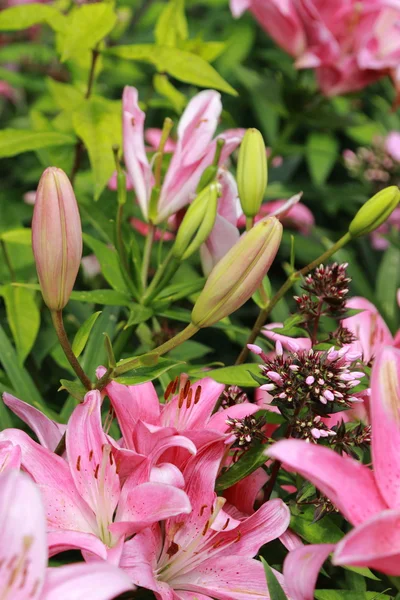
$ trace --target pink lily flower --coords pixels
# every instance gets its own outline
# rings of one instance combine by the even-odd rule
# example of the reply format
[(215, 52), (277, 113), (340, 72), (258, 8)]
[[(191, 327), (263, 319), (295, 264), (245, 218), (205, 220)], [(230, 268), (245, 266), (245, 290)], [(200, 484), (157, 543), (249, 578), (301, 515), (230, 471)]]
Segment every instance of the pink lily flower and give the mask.
[(398, 450), (400, 441), (400, 350), (386, 346), (378, 354), (372, 367), (370, 409), (371, 413), (373, 470), (346, 456), (341, 456), (329, 449), (297, 440), (280, 441), (267, 451), (269, 456), (279, 460), (308, 479), (326, 495), (355, 528), (335, 546), (308, 546), (297, 550), (287, 558), (284, 569), (289, 591), (294, 600), (312, 600), (313, 590), (319, 569), (330, 552), (334, 550), (333, 563), (339, 565), (367, 566), (391, 575), (400, 575), (400, 542), (399, 529), (400, 513), (399, 509), (400, 491), (400, 454)]
[(231, 600), (269, 599), (264, 573), (261, 563), (253, 558), (261, 546), (278, 537), (286, 530), (289, 523), (289, 510), (279, 498), (266, 503), (252, 515), (240, 521), (229, 515), (223, 509), (225, 499), (217, 497), (214, 491), (215, 482), (225, 450), (224, 442), (216, 442), (205, 447), (189, 460), (184, 471), (186, 485), (185, 489), (193, 506), (192, 513), (167, 520), (163, 529), (156, 525), (141, 532), (124, 545), (120, 566), (126, 570), (135, 584), (153, 590), (158, 600), (208, 600), (212, 599)]
[[(197, 186), (204, 171), (213, 161), (216, 148), (216, 139), (220, 138), (225, 141), (219, 163), (223, 164), (241, 141), (243, 130), (229, 130), (213, 139), (222, 108), (220, 94), (212, 90), (204, 90), (195, 96), (189, 103), (181, 117), (178, 125), (176, 146), (161, 188), (157, 209), (157, 216), (154, 221), (156, 225), (163, 221), (193, 200)], [(125, 87), (123, 95), (123, 134), (125, 163), (136, 192), (137, 199), (146, 220), (148, 219), (149, 204), (154, 183), (151, 165), (147, 157), (144, 140), (144, 128), (145, 114), (138, 106), (138, 91), (132, 87)]]
[(358, 339), (349, 345), (351, 350), (360, 353), (364, 362), (368, 363), (374, 358), (384, 346), (391, 345), (395, 345), (395, 341), (390, 331), (383, 318), (376, 307), (370, 302), (364, 298), (360, 297), (353, 297), (347, 302), (346, 306), (351, 309), (358, 309), (362, 312), (342, 320), (343, 326), (350, 330)]
[(135, 589), (125, 572), (109, 563), (74, 564), (57, 568), (47, 568), (46, 518), (41, 496), (38, 488), (26, 474), (11, 470), (0, 475), (0, 525), (2, 533), (0, 544), (0, 595), (2, 599), (23, 600), (82, 600), (89, 597), (93, 600), (109, 600), (126, 591)]
[[(80, 549), (111, 561), (118, 561), (125, 535), (130, 535), (153, 523), (183, 512), (190, 513), (191, 507), (188, 498), (183, 491), (167, 484), (146, 481), (137, 485), (135, 479), (127, 480), (122, 486), (113, 452), (114, 443), (103, 431), (101, 421), (101, 396), (97, 390), (87, 394), (83, 403), (77, 406), (70, 418), (66, 432), (66, 449), (67, 461), (35, 442), (20, 429), (7, 429), (0, 434), (0, 441), (9, 441), (21, 448), (21, 466), (40, 487), (45, 504), (48, 522), (48, 542), (50, 555), (72, 548)], [(150, 496), (153, 502), (148, 502)]]
[[(229, 426), (226, 422), (228, 418), (242, 418), (258, 411), (258, 406), (247, 402), (239, 404), (212, 414), (225, 386), (217, 383), (209, 378), (204, 378), (192, 385), (188, 381), (178, 394), (164, 404), (160, 403), (155, 388), (151, 382), (133, 386), (126, 386), (111, 380), (105, 389), (115, 412), (123, 436), (124, 446), (117, 451), (121, 478), (127, 477), (137, 463), (138, 457), (144, 461), (142, 467), (147, 469), (148, 477), (152, 480), (166, 481), (182, 487), (184, 483), (179, 469), (187, 459), (187, 452), (195, 454), (202, 446), (218, 439), (228, 440)], [(98, 377), (104, 372), (104, 367), (97, 370)]]

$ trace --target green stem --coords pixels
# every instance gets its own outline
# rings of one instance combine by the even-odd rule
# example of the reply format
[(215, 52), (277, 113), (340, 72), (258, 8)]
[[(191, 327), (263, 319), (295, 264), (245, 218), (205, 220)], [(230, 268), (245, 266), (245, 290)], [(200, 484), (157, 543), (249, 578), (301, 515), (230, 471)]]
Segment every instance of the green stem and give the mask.
[(254, 343), (272, 310), (280, 300), (293, 285), (296, 281), (313, 269), (323, 263), (342, 247), (350, 241), (351, 237), (349, 233), (346, 233), (343, 237), (338, 240), (334, 245), (317, 258), (302, 269), (291, 274), (282, 286), (269, 302), (266, 308), (262, 309), (259, 314), (245, 345), (238, 357), (235, 364), (237, 365), (245, 362), (249, 353), (247, 345)]
[(158, 291), (158, 287), (161, 283), (168, 269), (172, 265), (173, 256), (172, 251), (170, 251), (158, 269), (142, 299), (142, 304), (146, 305), (152, 300)]
[(82, 383), (87, 390), (92, 390), (92, 383), (83, 370), (74, 354), (64, 327), (62, 314), (62, 310), (52, 310), (51, 313), (53, 324), (58, 338), (65, 355), (71, 366)]
[(148, 273), (150, 264), (152, 247), (155, 235), (155, 226), (151, 223), (149, 223), (149, 230), (146, 238), (143, 256), (142, 268), (141, 275), (141, 279), (144, 290), (147, 286)]
[[(169, 340), (157, 348), (151, 351), (151, 356), (161, 356), (171, 350), (178, 346), (193, 336), (199, 329), (191, 322), (185, 329)], [(125, 361), (116, 368), (114, 372), (114, 377), (117, 377), (130, 370), (142, 366), (142, 358), (141, 356)]]
[(253, 228), (254, 222), (254, 217), (246, 217), (246, 232)]

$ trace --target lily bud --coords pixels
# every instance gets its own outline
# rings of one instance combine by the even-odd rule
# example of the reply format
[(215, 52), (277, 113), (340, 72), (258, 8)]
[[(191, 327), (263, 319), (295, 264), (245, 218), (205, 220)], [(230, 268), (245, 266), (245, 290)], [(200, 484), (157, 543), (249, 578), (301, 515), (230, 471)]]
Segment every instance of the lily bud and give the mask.
[(237, 171), (237, 181), (241, 206), (246, 217), (254, 218), (258, 213), (266, 190), (268, 176), (266, 152), (266, 149), (262, 135), (257, 129), (252, 128), (247, 130), (240, 147)]
[(202, 291), (192, 311), (192, 323), (197, 327), (209, 327), (232, 313), (242, 306), (254, 293), (258, 288), (269, 269), (277, 253), (282, 238), (282, 224), (274, 217), (270, 217), (259, 222), (239, 239), (226, 255), (222, 258), (212, 270)]
[(216, 219), (219, 188), (218, 183), (212, 183), (202, 190), (189, 207), (179, 228), (172, 251), (173, 257), (184, 260), (194, 253), (208, 237), (212, 230)]
[(352, 238), (370, 233), (384, 223), (398, 205), (400, 201), (400, 189), (396, 186), (389, 186), (376, 194), (365, 203), (359, 210), (351, 222), (349, 228), (349, 232)]
[(68, 302), (78, 272), (82, 254), (82, 238), (81, 223), (77, 204), (73, 189), (67, 176), (61, 169), (50, 167), (44, 171), (38, 186), (32, 224), (32, 243), (36, 266), (44, 301), (51, 310), (61, 310)]

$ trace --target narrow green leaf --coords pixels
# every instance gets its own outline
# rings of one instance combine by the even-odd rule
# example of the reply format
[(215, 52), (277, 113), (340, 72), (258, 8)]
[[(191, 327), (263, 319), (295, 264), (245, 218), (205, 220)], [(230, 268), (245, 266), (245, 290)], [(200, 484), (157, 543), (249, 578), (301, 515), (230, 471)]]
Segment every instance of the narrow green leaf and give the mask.
[(308, 136), (306, 146), (306, 157), (310, 173), (314, 184), (319, 185), (324, 184), (333, 167), (338, 156), (338, 151), (339, 147), (336, 139), (332, 134), (313, 132)]
[(97, 200), (115, 169), (114, 157), (112, 149), (114, 145), (121, 146), (122, 131), (121, 122), (121, 102), (112, 101), (97, 97), (93, 97), (80, 105), (73, 113), (72, 119), (75, 132), (83, 141), (88, 151), (94, 179), (94, 196)]
[(130, 304), (130, 314), (127, 322), (124, 328), (126, 329), (132, 326), (146, 321), (153, 316), (153, 311), (151, 308), (147, 307), (134, 303)]
[(149, 63), (154, 65), (159, 72), (163, 73), (167, 73), (180, 81), (198, 86), (217, 89), (232, 95), (237, 95), (237, 93), (218, 73), (208, 62), (199, 56), (181, 49), (149, 44), (135, 45), (119, 46), (107, 50), (107, 53), (127, 59), (140, 61)]
[(148, 366), (140, 367), (129, 372), (120, 377), (113, 379), (117, 382), (126, 385), (135, 385), (151, 381), (170, 370), (180, 365), (185, 364), (181, 361), (177, 361), (163, 358), (159, 358), (157, 364), (153, 366)]
[(223, 383), (227, 385), (236, 385), (242, 387), (259, 387), (259, 383), (252, 377), (252, 373), (257, 376), (260, 376), (260, 369), (258, 365), (253, 363), (243, 364), (229, 367), (225, 367), (207, 372), (207, 376), (210, 377), (219, 383)]
[(60, 380), (61, 385), (59, 391), (64, 389), (76, 400), (80, 402), (83, 401), (85, 395), (87, 391), (80, 381), (72, 381), (64, 379)]
[(56, 31), (63, 31), (66, 25), (67, 20), (65, 16), (61, 13), (54, 6), (38, 3), (26, 4), (11, 7), (1, 11), (0, 16), (0, 31), (14, 31), (26, 29), (34, 25), (45, 22)]
[(390, 245), (385, 252), (378, 271), (376, 282), (376, 294), (378, 303), (387, 322), (392, 331), (395, 331), (398, 325), (398, 320), (399, 310), (396, 296), (397, 290), (400, 286), (400, 249)]
[(172, 105), (175, 111), (179, 114), (182, 112), (186, 104), (186, 99), (185, 95), (180, 92), (169, 80), (167, 75), (158, 73), (154, 75), (153, 82), (155, 91), (159, 94), (165, 97)]
[(328, 543), (337, 543), (344, 535), (340, 528), (336, 525), (330, 517), (326, 516), (319, 521), (313, 523), (314, 512), (313, 508), (306, 507), (302, 512), (302, 514), (296, 515), (292, 514), (290, 527), (304, 539), (311, 544)]
[(76, 357), (79, 357), (84, 349), (92, 329), (97, 319), (101, 313), (101, 310), (91, 315), (82, 325), (76, 334), (73, 341), (72, 345), (72, 349)]
[(119, 258), (115, 249), (110, 247), (87, 234), (83, 234), (83, 241), (95, 254), (100, 264), (102, 273), (107, 281), (115, 290), (124, 294), (129, 292), (119, 269)]
[(267, 583), (270, 600), (288, 600), (288, 599), (279, 582), (275, 574), (264, 558), (260, 557), (261, 561), (263, 565), (267, 581)]
[(62, 110), (69, 111), (74, 110), (84, 101), (84, 97), (81, 91), (71, 84), (63, 83), (48, 77), (46, 84), (57, 106)]
[(374, 591), (359, 592), (352, 590), (332, 590), (315, 590), (315, 596), (316, 600), (391, 600), (391, 596), (381, 593)]
[(2, 232), (0, 235), (0, 239), (7, 243), (15, 243), (30, 246), (32, 245), (32, 236), (30, 228), (18, 228)]
[[(17, 355), (2, 327), (0, 325), (0, 360), (7, 375), (12, 384), (17, 397), (34, 406), (42, 411), (46, 414), (50, 414), (27, 370), (20, 366)], [(1, 391), (1, 383), (0, 390)]]
[(103, 342), (103, 334), (107, 333), (112, 341), (113, 340), (117, 325), (118, 316), (120, 309), (116, 307), (109, 306), (104, 309), (95, 324), (81, 360), (82, 367), (86, 374), (94, 381), (95, 373), (98, 366), (105, 365), (107, 359), (107, 355)]
[(73, 291), (70, 296), (71, 300), (77, 300), (81, 302), (90, 303), (113, 306), (128, 306), (131, 302), (131, 298), (126, 294), (112, 290), (107, 289), (103, 290), (81, 291)]
[(40, 312), (35, 300), (35, 291), (19, 287), (15, 287), (10, 284), (2, 287), (1, 292), (4, 298), (6, 307), (8, 321), (16, 346), (19, 362), (21, 367), (30, 352), (36, 339), (40, 325)]
[(265, 444), (257, 444), (242, 454), (238, 461), (232, 465), (229, 469), (218, 478), (216, 484), (216, 491), (219, 493), (228, 488), (252, 473), (266, 462), (267, 458), (264, 453), (267, 447)]
[(66, 28), (60, 44), (61, 59), (62, 63), (72, 56), (79, 54), (89, 49), (93, 49), (113, 28), (116, 24), (117, 18), (112, 2), (102, 2), (97, 4), (87, 4), (74, 8), (68, 16), (68, 20)]
[(11, 157), (26, 152), (48, 147), (57, 146), (73, 145), (76, 141), (74, 137), (63, 133), (53, 132), (38, 132), (27, 130), (12, 129), (8, 128), (0, 131), (0, 158)]

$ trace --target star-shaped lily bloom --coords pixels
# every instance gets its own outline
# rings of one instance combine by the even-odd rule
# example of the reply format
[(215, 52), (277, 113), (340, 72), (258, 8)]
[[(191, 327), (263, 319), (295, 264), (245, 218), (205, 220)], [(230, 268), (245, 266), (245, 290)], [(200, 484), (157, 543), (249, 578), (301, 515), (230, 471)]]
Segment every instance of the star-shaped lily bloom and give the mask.
[[(135, 466), (138, 456), (147, 461), (150, 479), (167, 482), (182, 487), (184, 484), (180, 470), (187, 458), (187, 450), (193, 454), (204, 445), (219, 439), (228, 439), (229, 425), (226, 421), (230, 418), (242, 419), (260, 409), (247, 401), (212, 414), (225, 387), (209, 378), (203, 378), (191, 386), (188, 380), (177, 394), (164, 404), (160, 403), (154, 386), (151, 382), (127, 387), (112, 380), (105, 389), (115, 412), (123, 437), (124, 447), (117, 450), (121, 477), (126, 477)], [(104, 367), (97, 370), (98, 377), (104, 373)]]
[(158, 524), (144, 530), (124, 544), (120, 566), (128, 572), (134, 584), (153, 590), (158, 600), (208, 600), (212, 599), (229, 600), (269, 600), (269, 595), (262, 563), (254, 559), (261, 546), (278, 537), (287, 529), (290, 517), (288, 507), (279, 499), (269, 500), (250, 516), (237, 520), (224, 510), (225, 499), (215, 496), (215, 482), (226, 447), (223, 441), (217, 441), (203, 448), (194, 456), (190, 458), (184, 470), (185, 488), (193, 508), (192, 512), (168, 519), (162, 528)]
[(374, 568), (390, 575), (400, 576), (400, 350), (392, 347), (384, 347), (377, 356), (372, 369), (370, 407), (371, 417), (373, 470), (347, 456), (341, 456), (332, 450), (298, 440), (286, 440), (276, 443), (267, 451), (269, 456), (281, 461), (309, 480), (325, 494), (355, 528), (335, 546), (329, 545), (305, 546), (290, 553), (286, 561), (284, 570), (289, 592), (294, 600), (312, 600), (314, 587), (320, 567), (329, 554), (334, 550), (333, 563), (337, 565), (349, 565)]
[(181, 513), (191, 512), (190, 502), (185, 492), (168, 484), (140, 480), (138, 485), (138, 478), (130, 478), (122, 486), (118, 472), (118, 466), (113, 454), (114, 441), (104, 433), (101, 421), (101, 395), (97, 390), (87, 394), (83, 403), (77, 406), (71, 416), (66, 431), (66, 460), (37, 443), (21, 430), (15, 429), (4, 430), (0, 435), (0, 441), (8, 441), (21, 448), (21, 466), (40, 487), (47, 512), (49, 553), (52, 555), (74, 547), (117, 563), (126, 534), (131, 535), (151, 524)]
[(111, 564), (102, 562), (74, 564), (57, 568), (47, 568), (48, 555), (46, 537), (46, 520), (44, 507), (38, 486), (26, 475), (10, 468), (0, 474), (0, 526), (2, 534), (0, 540), (0, 599), (5, 600), (77, 600), (109, 600), (126, 591), (134, 589), (130, 579), (124, 571)]

